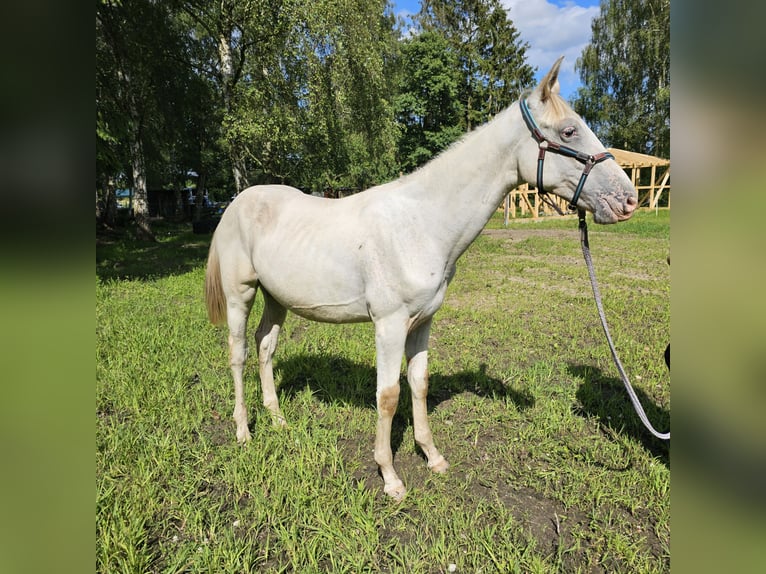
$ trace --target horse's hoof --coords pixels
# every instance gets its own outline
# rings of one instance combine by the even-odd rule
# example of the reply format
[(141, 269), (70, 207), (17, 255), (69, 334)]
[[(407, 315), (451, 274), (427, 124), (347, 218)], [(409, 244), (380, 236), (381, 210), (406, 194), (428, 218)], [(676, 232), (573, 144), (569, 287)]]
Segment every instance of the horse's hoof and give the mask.
[(277, 428), (287, 428), (288, 426), (287, 422), (283, 415), (279, 414), (272, 414), (272, 425)]
[(245, 444), (251, 440), (251, 435), (248, 428), (246, 427), (242, 430), (237, 429), (237, 442), (241, 444)]
[(404, 498), (406, 494), (406, 490), (401, 480), (397, 480), (389, 484), (384, 485), (384, 492), (393, 499), (398, 502)]
[(446, 472), (449, 468), (449, 464), (443, 456), (440, 456), (439, 459), (432, 463), (429, 462), (428, 466), (433, 472), (441, 474)]

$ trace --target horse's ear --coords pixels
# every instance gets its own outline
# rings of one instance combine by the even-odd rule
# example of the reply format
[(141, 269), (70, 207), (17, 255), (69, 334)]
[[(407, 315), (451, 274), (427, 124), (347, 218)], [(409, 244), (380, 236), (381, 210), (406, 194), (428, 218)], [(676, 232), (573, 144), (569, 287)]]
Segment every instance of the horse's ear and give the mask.
[(553, 65), (551, 69), (541, 81), (535, 90), (540, 99), (543, 103), (547, 101), (551, 94), (558, 94), (560, 89), (558, 78), (559, 69), (564, 58), (562, 55)]

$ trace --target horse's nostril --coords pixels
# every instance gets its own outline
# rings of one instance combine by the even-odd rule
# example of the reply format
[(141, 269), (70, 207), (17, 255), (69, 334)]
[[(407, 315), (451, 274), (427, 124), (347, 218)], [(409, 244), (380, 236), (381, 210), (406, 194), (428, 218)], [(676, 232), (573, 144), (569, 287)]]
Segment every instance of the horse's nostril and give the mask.
[(637, 198), (633, 196), (629, 196), (626, 201), (626, 204), (629, 206), (636, 206), (637, 202)]

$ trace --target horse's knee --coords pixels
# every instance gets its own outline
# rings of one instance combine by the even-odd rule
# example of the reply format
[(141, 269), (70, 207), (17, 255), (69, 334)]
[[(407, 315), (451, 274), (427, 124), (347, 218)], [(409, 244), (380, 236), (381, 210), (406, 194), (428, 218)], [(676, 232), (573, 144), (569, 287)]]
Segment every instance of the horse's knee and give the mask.
[(400, 390), (400, 386), (398, 382), (397, 383), (383, 389), (378, 393), (377, 402), (379, 414), (385, 417), (392, 417), (395, 413), (398, 405)]

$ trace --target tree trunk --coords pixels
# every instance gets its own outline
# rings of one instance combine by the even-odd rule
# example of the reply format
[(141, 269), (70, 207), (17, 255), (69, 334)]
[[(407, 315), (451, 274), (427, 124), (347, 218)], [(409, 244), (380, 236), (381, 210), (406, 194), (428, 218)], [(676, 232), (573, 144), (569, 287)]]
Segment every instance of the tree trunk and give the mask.
[(102, 22), (111, 41), (111, 47), (115, 60), (119, 88), (121, 92), (118, 96), (118, 100), (126, 106), (130, 124), (128, 139), (133, 186), (132, 205), (138, 236), (144, 238), (156, 241), (150, 227), (149, 220), (145, 161), (142, 138), (143, 108), (138, 104), (141, 100), (137, 93), (137, 85), (141, 82), (134, 82), (129, 70), (130, 58), (125, 54), (129, 53), (124, 42), (125, 38), (119, 30), (119, 19), (115, 14), (114, 17), (103, 18)]
[(174, 193), (174, 218), (176, 221), (180, 221), (184, 220), (183, 201), (183, 195), (184, 191), (183, 186), (179, 183)]
[(207, 175), (206, 171), (201, 170), (199, 175), (195, 192), (195, 203), (193, 215), (193, 221), (200, 221), (202, 214)]
[[(219, 35), (218, 49), (222, 79), (222, 93), (225, 112), (231, 116), (233, 110), (233, 95), (235, 79), (231, 45), (231, 30)], [(246, 170), (240, 142), (230, 140), (228, 144), (231, 167), (235, 185), (235, 195), (249, 186), (246, 174)]]
[(126, 95), (126, 102), (131, 123), (129, 131), (129, 141), (131, 172), (133, 185), (132, 202), (133, 215), (137, 228), (137, 233), (140, 238), (156, 241), (149, 222), (148, 199), (144, 151), (142, 139), (142, 117), (136, 96), (132, 88), (130, 77), (123, 69), (119, 69), (118, 74)]
[(237, 194), (248, 187), (249, 187), (249, 182), (246, 176), (246, 169), (243, 161), (239, 158), (236, 150), (232, 149), (230, 154), (231, 158), (233, 175), (235, 182), (236, 192)]
[(131, 160), (133, 188), (133, 201), (132, 205), (134, 218), (137, 228), (137, 233), (140, 238), (157, 241), (151, 229), (149, 219), (148, 196), (144, 150), (141, 135), (141, 117), (135, 97), (131, 91), (128, 96), (129, 111), (132, 122), (129, 138), (129, 145)]
[(101, 186), (101, 193), (96, 188), (96, 217), (98, 222), (106, 226), (111, 227), (115, 225), (117, 211), (116, 190), (115, 181), (111, 178), (103, 178)]
[(145, 162), (143, 147), (137, 127), (132, 130), (130, 145), (133, 186), (133, 213), (139, 237), (155, 241), (156, 239), (151, 229), (149, 220), (148, 197)]

